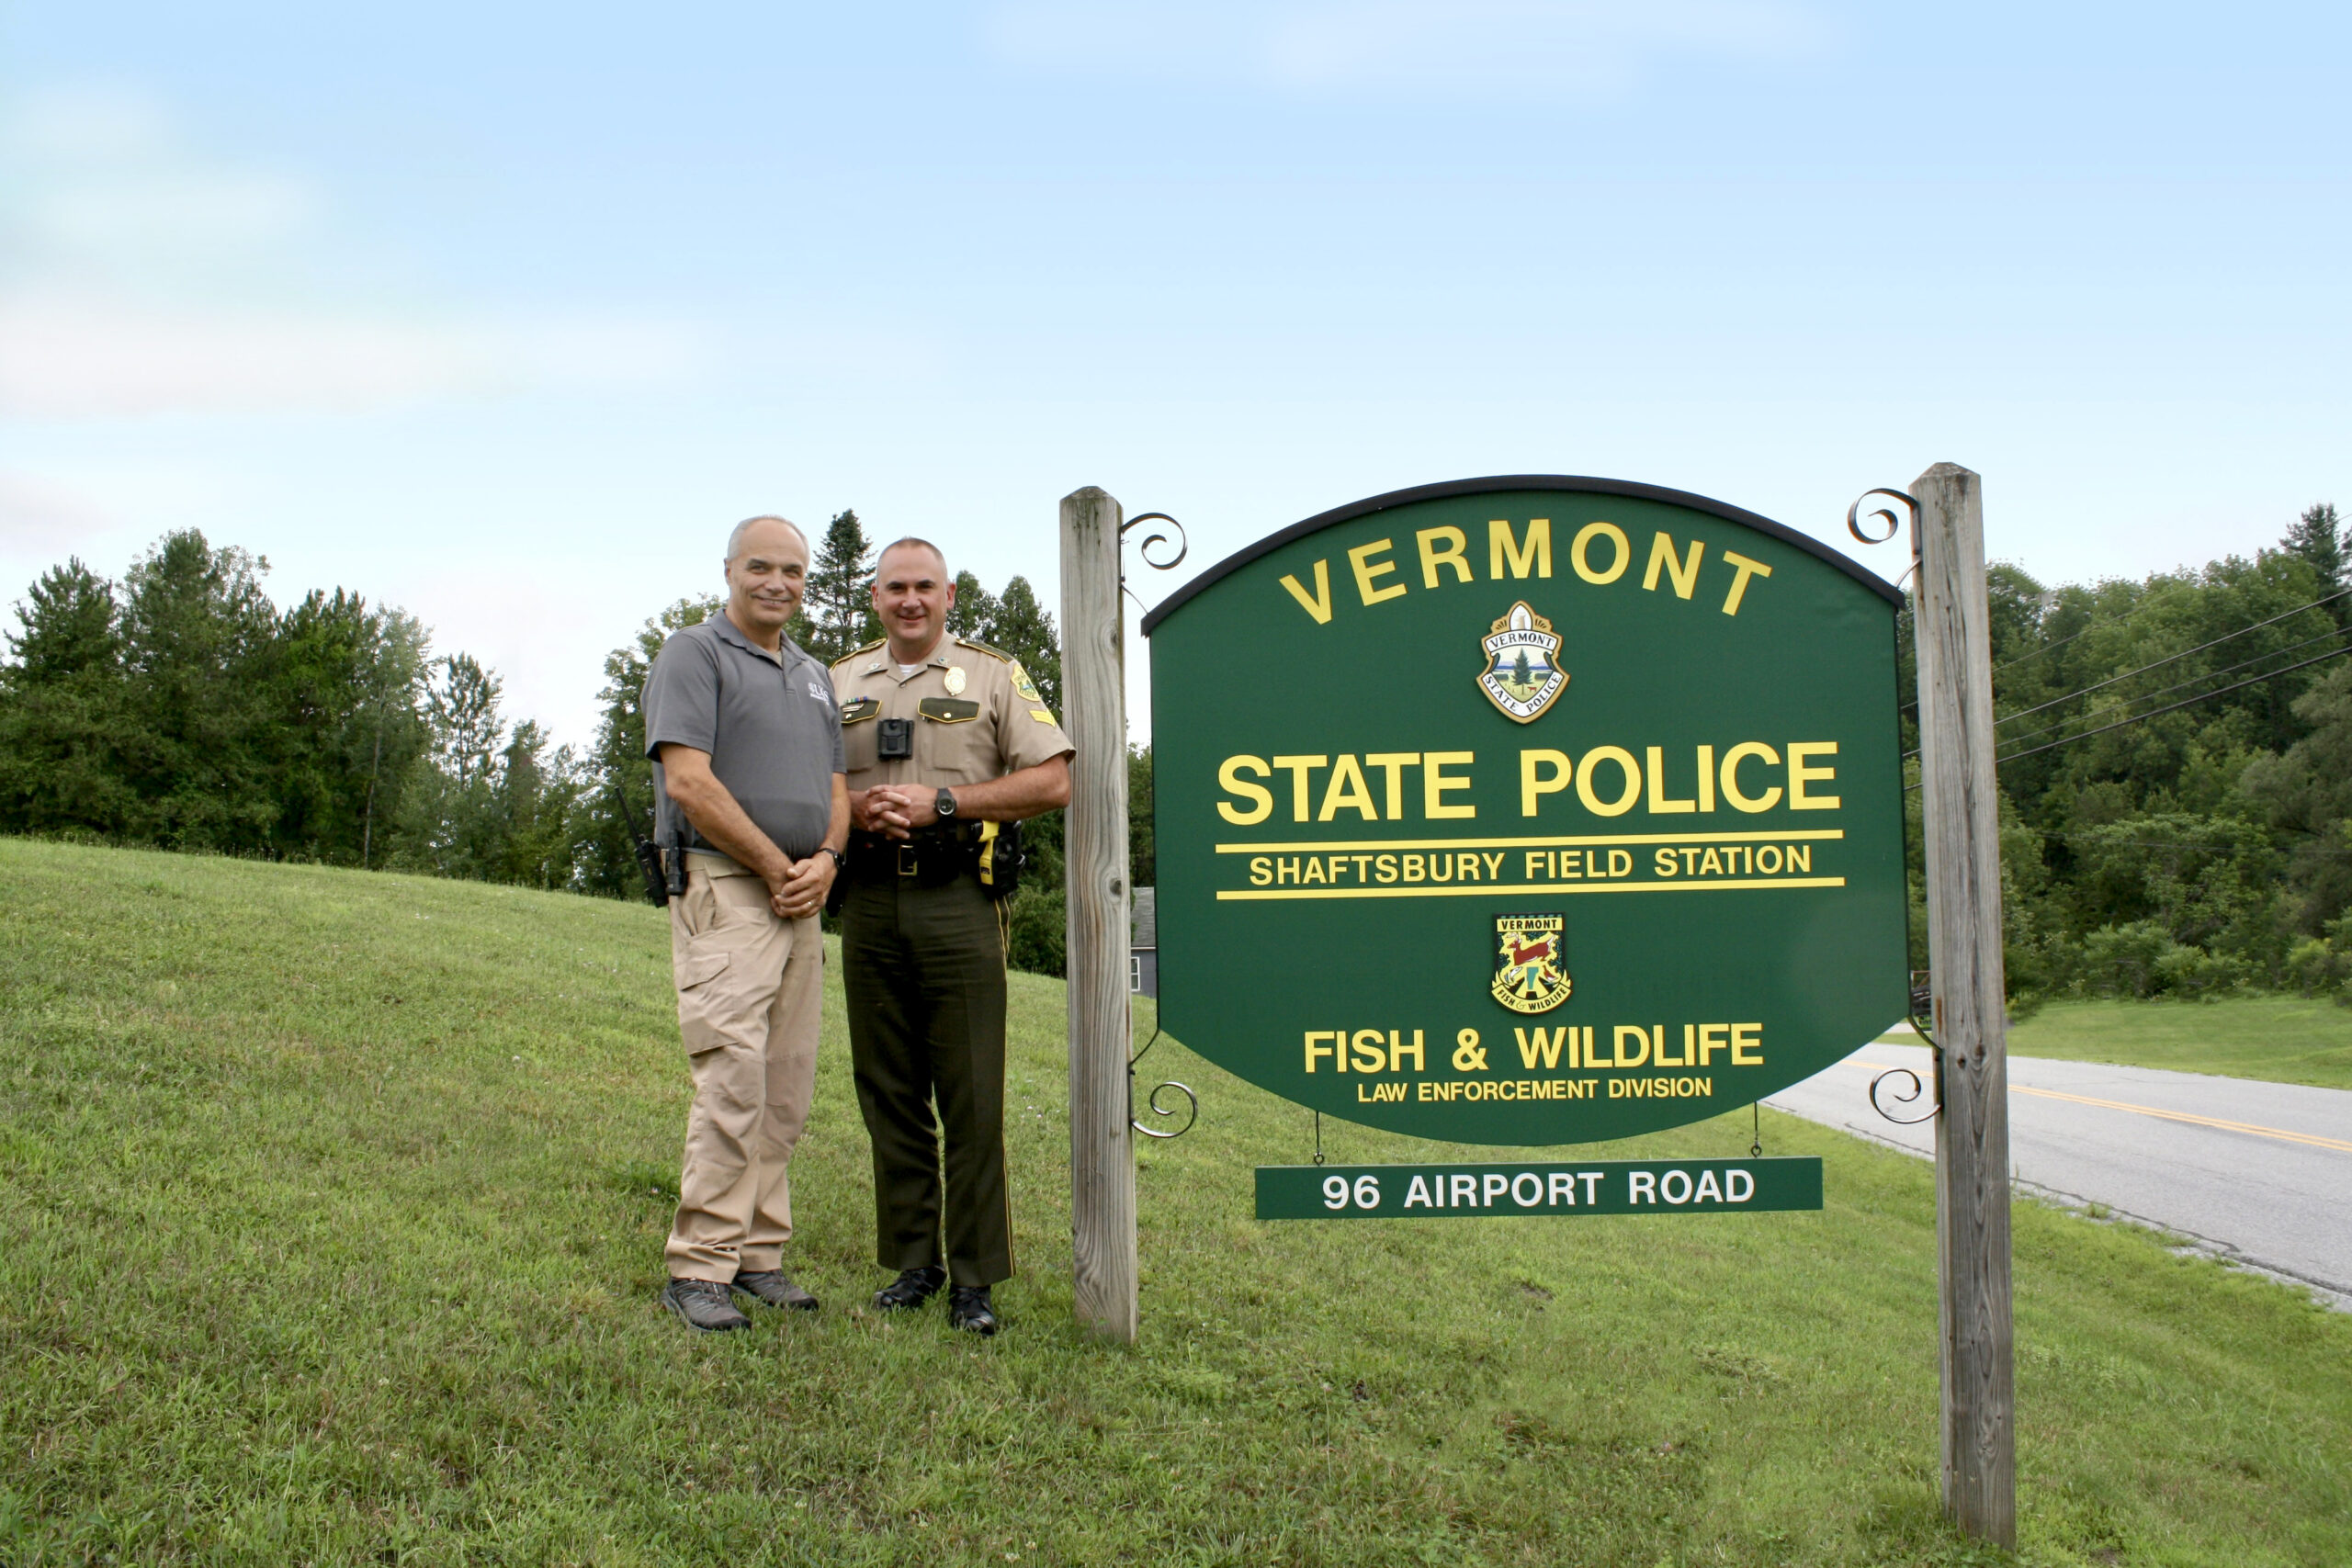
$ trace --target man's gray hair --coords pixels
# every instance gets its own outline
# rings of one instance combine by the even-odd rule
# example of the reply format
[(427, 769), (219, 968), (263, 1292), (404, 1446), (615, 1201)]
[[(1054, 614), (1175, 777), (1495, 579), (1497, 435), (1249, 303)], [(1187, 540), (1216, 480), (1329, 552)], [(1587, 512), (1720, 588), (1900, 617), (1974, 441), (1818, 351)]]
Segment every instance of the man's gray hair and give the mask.
[(880, 561), (892, 550), (906, 547), (917, 547), (929, 551), (939, 561), (943, 577), (949, 575), (944, 551), (934, 542), (917, 536), (909, 536), (900, 537), (883, 547), (876, 557), (877, 574)]
[(808, 547), (808, 541), (805, 532), (789, 519), (775, 514), (763, 514), (745, 519), (736, 525), (730, 533), (727, 543), (725, 559), (730, 563), (739, 558), (742, 540), (747, 531), (758, 525), (771, 523), (787, 527), (800, 539), (805, 552)]

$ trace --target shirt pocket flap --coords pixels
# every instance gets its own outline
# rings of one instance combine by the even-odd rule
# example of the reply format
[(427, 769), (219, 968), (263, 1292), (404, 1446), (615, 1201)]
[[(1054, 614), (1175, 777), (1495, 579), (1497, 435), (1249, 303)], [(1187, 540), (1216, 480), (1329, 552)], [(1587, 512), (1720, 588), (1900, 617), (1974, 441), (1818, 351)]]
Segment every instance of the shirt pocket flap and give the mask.
[(857, 699), (842, 705), (841, 710), (841, 721), (844, 726), (875, 717), (882, 705), (878, 699), (869, 697)]
[(980, 712), (980, 705), (973, 700), (954, 698), (924, 698), (918, 704), (918, 711), (922, 718), (935, 722), (954, 724), (977, 720)]
[(689, 953), (677, 966), (675, 980), (677, 990), (685, 991), (707, 983), (726, 970), (731, 962), (732, 953), (724, 948)]

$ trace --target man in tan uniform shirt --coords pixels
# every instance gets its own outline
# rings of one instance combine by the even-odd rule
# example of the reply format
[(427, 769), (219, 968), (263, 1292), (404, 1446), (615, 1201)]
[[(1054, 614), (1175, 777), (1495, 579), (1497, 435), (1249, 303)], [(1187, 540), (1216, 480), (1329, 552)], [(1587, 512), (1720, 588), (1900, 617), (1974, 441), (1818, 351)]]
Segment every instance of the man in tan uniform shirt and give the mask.
[(998, 1328), (989, 1288), (1013, 1273), (1002, 1134), (1005, 1035), (1004, 925), (977, 871), (984, 825), (1019, 821), (1068, 802), (1070, 743), (1019, 663), (993, 648), (944, 635), (955, 590), (941, 553), (926, 541), (903, 539), (883, 550), (872, 599), (888, 636), (833, 665), (854, 825), (842, 915), (842, 953), (855, 1083), (874, 1152), (878, 1261), (899, 1276), (875, 1297), (883, 1311), (918, 1308), (951, 1279), (950, 1324), (985, 1336)]

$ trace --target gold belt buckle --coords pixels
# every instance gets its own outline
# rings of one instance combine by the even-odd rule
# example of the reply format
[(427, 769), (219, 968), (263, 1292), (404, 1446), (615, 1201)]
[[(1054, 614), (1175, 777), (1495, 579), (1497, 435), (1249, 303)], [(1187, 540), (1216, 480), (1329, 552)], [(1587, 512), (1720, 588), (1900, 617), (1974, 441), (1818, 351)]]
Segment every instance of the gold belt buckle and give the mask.
[(914, 845), (908, 843), (897, 845), (897, 874), (903, 878), (911, 878), (920, 875), (920, 869)]

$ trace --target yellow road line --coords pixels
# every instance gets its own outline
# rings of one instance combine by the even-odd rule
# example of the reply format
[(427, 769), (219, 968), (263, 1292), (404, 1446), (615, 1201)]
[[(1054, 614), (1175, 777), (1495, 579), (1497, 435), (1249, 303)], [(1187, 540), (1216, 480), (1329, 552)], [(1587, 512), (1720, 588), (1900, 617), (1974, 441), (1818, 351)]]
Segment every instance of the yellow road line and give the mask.
[(1765, 879), (1627, 882), (1581, 886), (1547, 883), (1496, 884), (1425, 887), (1376, 887), (1340, 889), (1220, 890), (1216, 896), (1218, 901), (1248, 901), (1487, 896), (1567, 895), (1659, 891), (1672, 892), (1776, 887), (1844, 887), (1844, 877), (1809, 878), (1777, 877)]
[[(2011, 1092), (2132, 1112), (2169, 1121), (2260, 1136), (2352, 1154), (2352, 1142), (2233, 1121), (2012, 1084)], [(1847, 1065), (1865, 1070), (1882, 1072), (1891, 1070), (1887, 1066), (1849, 1058)]]
[(1741, 831), (1569, 836), (1424, 839), (1276, 842), (1230, 842), (1215, 844), (1215, 852), (1223, 854), (1286, 853), (1466, 849), (1539, 849), (1563, 847), (1648, 844), (1723, 844), (1840, 840), (1846, 836), (1842, 829), (1771, 831)]

